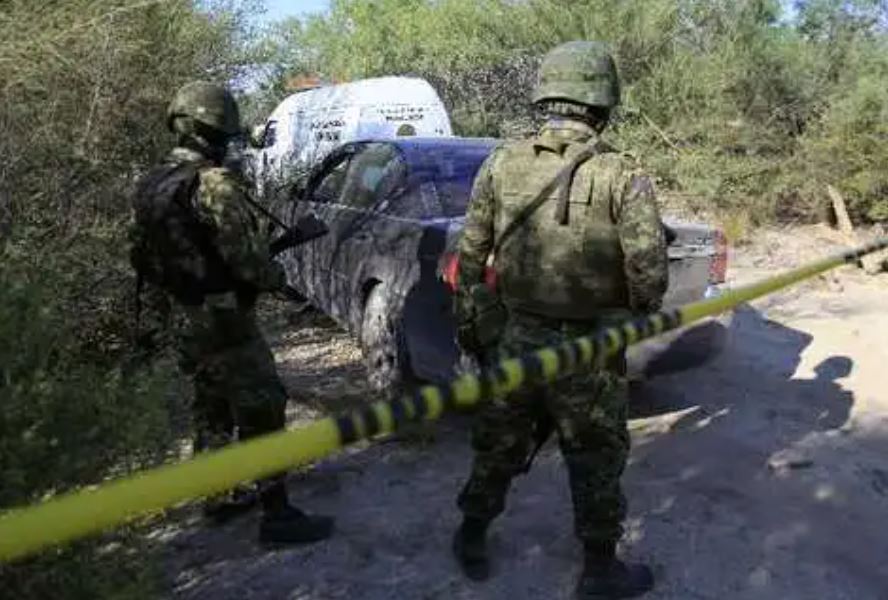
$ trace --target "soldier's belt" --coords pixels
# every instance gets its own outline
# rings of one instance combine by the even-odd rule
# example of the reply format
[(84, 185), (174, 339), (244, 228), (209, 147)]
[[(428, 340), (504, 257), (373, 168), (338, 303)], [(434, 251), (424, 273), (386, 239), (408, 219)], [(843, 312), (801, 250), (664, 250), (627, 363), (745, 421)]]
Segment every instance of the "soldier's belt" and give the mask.
[(505, 360), (477, 376), (465, 375), (446, 384), (424, 386), (414, 394), (388, 402), (378, 402), (343, 416), (322, 418), (296, 430), (276, 433), (200, 455), (182, 463), (151, 469), (90, 489), (65, 494), (45, 502), (7, 512), (0, 520), (0, 560), (7, 561), (33, 554), (52, 545), (68, 542), (124, 523), (137, 516), (156, 513), (188, 499), (223, 491), (243, 481), (256, 479), (321, 459), (352, 443), (392, 433), (408, 422), (436, 420), (448, 410), (470, 408), (494, 397), (501, 397), (527, 384), (549, 381), (597, 363), (602, 359), (643, 340), (717, 314), (845, 264), (855, 263), (863, 256), (888, 247), (888, 238), (845, 252), (711, 299), (652, 314), (552, 347), (541, 348), (517, 358)]

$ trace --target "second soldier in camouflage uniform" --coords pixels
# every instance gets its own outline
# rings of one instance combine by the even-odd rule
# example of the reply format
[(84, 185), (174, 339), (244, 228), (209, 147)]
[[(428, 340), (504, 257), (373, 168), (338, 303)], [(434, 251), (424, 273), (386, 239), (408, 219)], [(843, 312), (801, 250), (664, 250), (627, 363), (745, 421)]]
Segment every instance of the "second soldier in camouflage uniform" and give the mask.
[[(508, 316), (496, 350), (499, 356), (511, 356), (585, 334), (628, 317), (658, 309), (668, 282), (666, 243), (651, 183), (627, 155), (615, 151), (599, 140), (612, 108), (619, 103), (619, 86), (613, 59), (602, 45), (591, 42), (572, 42), (553, 49), (544, 60), (534, 100), (550, 117), (536, 138), (503, 144), (486, 160), (476, 179), (459, 250), (457, 313), (462, 322), (471, 313), (488, 258), (505, 230), (540, 191), (580, 153), (591, 148), (591, 156), (578, 164), (561, 198), (557, 189), (505, 241), (495, 257), (498, 293)], [(615, 598), (639, 595), (652, 587), (652, 575), (646, 567), (621, 563), (615, 556), (627, 507), (619, 484), (629, 449), (625, 361), (622, 356), (588, 374), (575, 376), (550, 389), (530, 389), (518, 393), (506, 403), (488, 407), (479, 417), (473, 433), (474, 465), (458, 502), (465, 518), (454, 539), (454, 553), (468, 576), (482, 580), (490, 573), (484, 540), (489, 523), (502, 512), (512, 478), (525, 466), (541, 411), (553, 422), (569, 474), (577, 535), (585, 547), (586, 565), (577, 590), (579, 598)], [(461, 341), (468, 350), (484, 351), (472, 337), (473, 324), (461, 328)]]
[[(277, 374), (273, 356), (257, 324), (254, 307), (258, 294), (282, 289), (285, 283), (282, 268), (270, 258), (273, 245), (261, 232), (240, 176), (222, 164), (229, 138), (240, 133), (238, 108), (229, 91), (215, 85), (198, 81), (181, 88), (169, 107), (168, 126), (178, 137), (178, 143), (165, 160), (140, 179), (134, 195), (135, 222), (132, 231), (131, 261), (141, 276), (174, 298), (186, 317), (179, 333), (183, 367), (193, 378), (198, 451), (227, 444), (236, 426), (240, 440), (284, 429), (287, 393)], [(282, 475), (259, 483), (263, 512), (259, 537), (264, 541), (292, 543), (313, 542), (330, 536), (333, 521), (327, 517), (309, 516), (290, 505)], [(208, 503), (211, 515), (226, 515), (242, 507), (237, 502), (216, 500)]]

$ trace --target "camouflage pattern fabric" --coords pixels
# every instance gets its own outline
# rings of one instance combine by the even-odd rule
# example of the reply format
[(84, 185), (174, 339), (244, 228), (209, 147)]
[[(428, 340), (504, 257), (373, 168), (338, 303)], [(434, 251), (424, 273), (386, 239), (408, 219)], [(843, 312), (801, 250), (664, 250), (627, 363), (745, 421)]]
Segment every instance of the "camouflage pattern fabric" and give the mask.
[[(539, 136), (533, 140), (509, 143), (496, 150), (483, 164), (475, 183), (460, 244), (459, 290), (467, 291), (470, 285), (482, 280), (483, 268), (496, 239), (521, 210), (584, 145), (596, 145), (600, 153), (579, 167), (570, 190), (567, 226), (557, 221), (557, 190), (504, 245), (496, 259), (497, 283), (506, 305), (515, 310), (576, 320), (594, 318), (604, 311), (632, 310), (646, 313), (658, 307), (667, 286), (666, 244), (651, 182), (625, 154), (614, 152), (598, 139), (592, 128), (577, 121), (550, 120)], [(472, 301), (466, 294), (459, 294), (456, 303)]]
[[(604, 368), (560, 382), (551, 388), (528, 389), (518, 393), (506, 403), (490, 405), (481, 412), (473, 428), (472, 443), (475, 454), (471, 475), (458, 499), (458, 505), (465, 515), (489, 521), (500, 514), (512, 479), (523, 469), (534, 442), (534, 429), (539, 423), (541, 411), (546, 411), (554, 422), (560, 449), (567, 467), (574, 506), (576, 535), (583, 541), (589, 543), (605, 543), (617, 540), (622, 534), (621, 523), (625, 515), (626, 505), (619, 482), (629, 450), (629, 438), (626, 426), (627, 410), (626, 383), (618, 360)], [(541, 346), (555, 344), (567, 338), (588, 334), (597, 323), (570, 323), (527, 314), (513, 312), (498, 350), (501, 357), (513, 356)]]
[[(231, 170), (208, 163), (202, 154), (186, 148), (175, 148), (166, 161), (200, 163), (199, 182), (194, 201), (196, 218), (211, 234), (214, 253), (224, 261), (229, 282), (225, 291), (212, 290), (204, 294), (202, 303), (183, 305), (186, 321), (177, 328), (182, 368), (193, 379), (195, 395), (194, 407), (198, 449), (219, 447), (231, 440), (236, 426), (241, 439), (281, 429), (285, 425), (284, 414), (287, 393), (276, 372), (273, 356), (258, 327), (253, 308), (257, 293), (281, 289), (286, 281), (282, 268), (269, 258), (268, 241), (243, 196), (247, 192), (241, 179)], [(181, 248), (194, 247), (196, 255), (179, 257), (184, 265), (197, 270), (206, 262), (198, 253), (198, 244), (180, 244)], [(191, 233), (189, 226), (167, 228), (170, 234), (187, 236)], [(132, 239), (151, 237), (134, 227)], [(179, 290), (167, 289), (167, 293), (177, 297), (188, 296)]]
[[(287, 280), (280, 264), (270, 259), (268, 248), (270, 240), (260, 228), (256, 218), (245, 197), (248, 193), (245, 182), (238, 174), (225, 167), (213, 167), (200, 170), (200, 184), (197, 194), (197, 200), (200, 217), (216, 231), (215, 246), (235, 281), (252, 287), (259, 292), (280, 290)], [(181, 156), (183, 149), (175, 149), (174, 156)]]
[(562, 44), (550, 50), (544, 58), (539, 70), (539, 82), (532, 95), (532, 100), (535, 104), (545, 101), (565, 101), (584, 106), (613, 107), (620, 103), (620, 87), (616, 66), (607, 45), (592, 41), (574, 41)]
[[(535, 139), (507, 143), (490, 155), (477, 176), (459, 248), (458, 294), (455, 302), (458, 322), (472, 312), (471, 286), (483, 281), (484, 266), (499, 236), (514, 218), (582, 147), (595, 144), (597, 153), (578, 168), (569, 191), (566, 224), (558, 213), (557, 191), (506, 241), (494, 259), (499, 293), (509, 313), (502, 339), (490, 352), (506, 357), (591, 332), (600, 326), (613, 324), (633, 314), (657, 310), (666, 291), (668, 274), (665, 238), (651, 183), (628, 156), (616, 152), (600, 141), (594, 129), (582, 122), (552, 118)], [(500, 514), (512, 478), (524, 467), (542, 410), (555, 422), (560, 448), (568, 468), (575, 511), (576, 534), (586, 543), (606, 544), (618, 541), (626, 506), (619, 483), (630, 447), (626, 426), (627, 398), (623, 364), (600, 365), (590, 374), (575, 376), (551, 388), (522, 390), (506, 403), (489, 407), (480, 415), (473, 432), (474, 465), (457, 503), (466, 516), (489, 520)]]
[(232, 440), (236, 424), (239, 439), (245, 439), (284, 428), (287, 392), (276, 372), (274, 358), (259, 328), (252, 310), (247, 308), (214, 306), (212, 301), (203, 306), (186, 308), (187, 322), (180, 332), (182, 367), (194, 381), (194, 416), (198, 437), (198, 449), (219, 448)]

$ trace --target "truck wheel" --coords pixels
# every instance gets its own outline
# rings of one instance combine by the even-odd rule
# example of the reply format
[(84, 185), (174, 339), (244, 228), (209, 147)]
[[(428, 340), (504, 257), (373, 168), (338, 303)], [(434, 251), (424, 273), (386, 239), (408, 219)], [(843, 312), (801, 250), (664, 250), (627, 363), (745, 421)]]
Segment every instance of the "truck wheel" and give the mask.
[(378, 285), (371, 290), (365, 305), (360, 337), (360, 343), (367, 372), (368, 382), (371, 388), (387, 399), (393, 398), (405, 391), (411, 378), (406, 346), (401, 323), (400, 315), (392, 314), (388, 296), (382, 285)]

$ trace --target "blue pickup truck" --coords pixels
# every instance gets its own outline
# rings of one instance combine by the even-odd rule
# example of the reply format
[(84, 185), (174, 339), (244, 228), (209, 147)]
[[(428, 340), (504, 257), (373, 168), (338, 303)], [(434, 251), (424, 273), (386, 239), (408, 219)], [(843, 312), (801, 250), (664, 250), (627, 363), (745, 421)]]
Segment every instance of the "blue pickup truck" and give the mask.
[[(280, 216), (290, 224), (310, 213), (328, 223), (330, 234), (292, 249), (281, 256), (290, 283), (318, 309), (332, 317), (358, 339), (365, 358), (370, 385), (382, 393), (398, 391), (404, 383), (417, 380), (439, 382), (453, 377), (463, 358), (455, 341), (455, 326), (452, 311), (457, 256), (454, 251), (460, 235), (475, 174), (498, 140), (465, 138), (414, 138), (389, 141), (364, 141), (345, 144), (331, 154), (277, 205)], [(667, 222), (676, 235), (669, 248), (670, 284), (664, 304), (673, 306), (712, 295), (724, 281), (727, 262), (726, 244), (720, 230), (708, 226), (679, 222)], [(647, 364), (669, 349), (673, 336), (637, 346), (629, 355), (630, 372), (643, 373)], [(717, 352), (715, 347), (701, 349), (702, 357)]]

